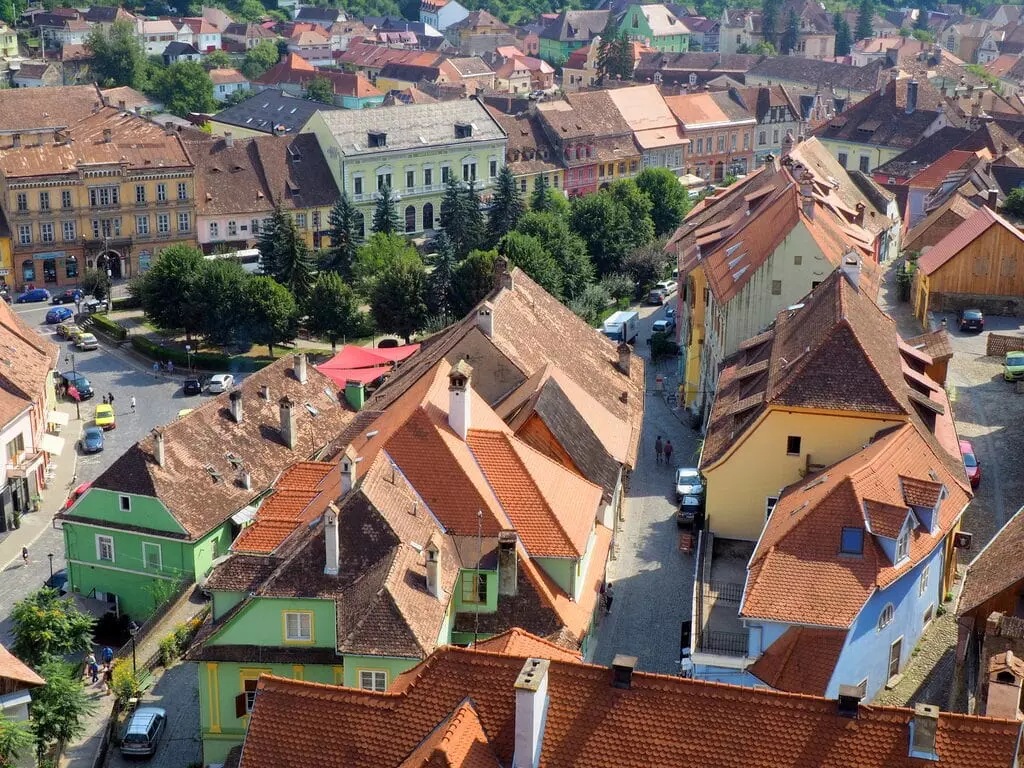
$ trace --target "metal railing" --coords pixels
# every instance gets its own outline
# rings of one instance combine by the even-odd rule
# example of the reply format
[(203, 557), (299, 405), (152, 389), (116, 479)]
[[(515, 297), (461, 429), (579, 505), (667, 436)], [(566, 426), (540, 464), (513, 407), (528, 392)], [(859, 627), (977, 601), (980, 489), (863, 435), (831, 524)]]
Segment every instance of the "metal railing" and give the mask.
[(748, 641), (747, 635), (742, 633), (733, 633), (709, 630), (705, 630), (700, 633), (698, 640), (697, 650), (701, 652), (729, 656), (736, 656), (741, 657), (746, 656)]
[(704, 588), (709, 597), (716, 602), (734, 604), (738, 605), (742, 597), (743, 585), (739, 583), (716, 581), (712, 581), (704, 583)]

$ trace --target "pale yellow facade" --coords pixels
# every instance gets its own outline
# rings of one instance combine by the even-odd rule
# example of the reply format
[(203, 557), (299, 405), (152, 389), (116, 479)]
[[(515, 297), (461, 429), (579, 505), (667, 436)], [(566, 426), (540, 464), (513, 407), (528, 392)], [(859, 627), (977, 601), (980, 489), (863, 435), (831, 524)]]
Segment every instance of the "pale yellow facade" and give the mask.
[(687, 275), (685, 309), (682, 313), (686, 326), (683, 331), (686, 335), (681, 339), (685, 344), (684, 368), (683, 372), (684, 382), (683, 402), (687, 408), (695, 402), (700, 388), (701, 356), (704, 343), (707, 282), (703, 267), (699, 265)]

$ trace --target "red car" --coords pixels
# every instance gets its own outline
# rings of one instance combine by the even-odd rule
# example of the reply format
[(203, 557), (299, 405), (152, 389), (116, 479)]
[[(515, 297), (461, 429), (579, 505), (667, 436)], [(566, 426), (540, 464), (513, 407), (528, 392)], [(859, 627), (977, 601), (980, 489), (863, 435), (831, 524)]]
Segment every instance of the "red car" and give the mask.
[(68, 510), (91, 486), (91, 482), (85, 482), (76, 487), (71, 493), (65, 503), (63, 510)]
[(981, 466), (977, 459), (972, 445), (969, 441), (961, 440), (959, 445), (963, 458), (965, 469), (972, 488), (978, 487), (981, 477)]

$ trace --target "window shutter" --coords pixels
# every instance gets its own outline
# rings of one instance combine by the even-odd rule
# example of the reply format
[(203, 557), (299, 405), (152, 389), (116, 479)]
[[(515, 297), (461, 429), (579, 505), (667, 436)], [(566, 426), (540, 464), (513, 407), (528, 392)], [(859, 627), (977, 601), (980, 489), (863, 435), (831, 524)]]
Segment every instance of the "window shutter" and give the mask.
[(244, 692), (235, 697), (235, 710), (237, 719), (247, 715), (246, 706), (246, 693)]

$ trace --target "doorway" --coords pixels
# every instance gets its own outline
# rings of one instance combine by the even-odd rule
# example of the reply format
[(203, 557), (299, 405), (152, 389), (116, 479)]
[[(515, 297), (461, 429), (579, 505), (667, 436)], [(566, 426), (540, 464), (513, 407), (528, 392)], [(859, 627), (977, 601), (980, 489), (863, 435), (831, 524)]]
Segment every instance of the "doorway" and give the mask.
[(104, 271), (108, 271), (109, 275), (112, 280), (118, 280), (122, 278), (122, 271), (121, 256), (115, 251), (106, 251), (97, 258), (96, 265), (98, 270)]

